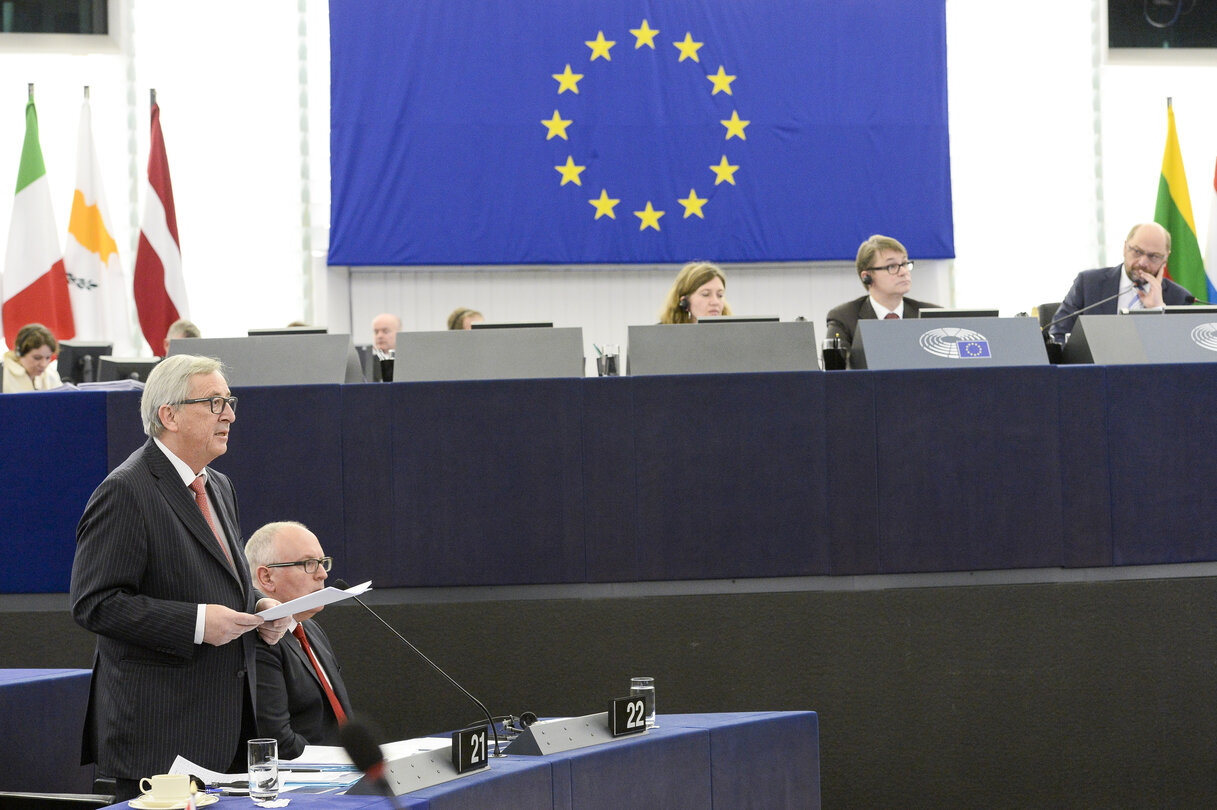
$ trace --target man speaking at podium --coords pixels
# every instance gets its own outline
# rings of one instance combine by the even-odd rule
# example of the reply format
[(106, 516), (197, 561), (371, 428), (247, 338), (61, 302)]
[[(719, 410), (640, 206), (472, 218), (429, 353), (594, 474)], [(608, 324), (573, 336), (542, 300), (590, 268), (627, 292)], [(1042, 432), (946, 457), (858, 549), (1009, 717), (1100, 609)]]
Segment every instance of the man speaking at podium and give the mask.
[(867, 290), (868, 294), (835, 307), (828, 313), (826, 338), (839, 337), (841, 349), (849, 349), (859, 320), (876, 319), (891, 320), (903, 318), (917, 318), (921, 309), (938, 307), (906, 297), (911, 287), (911, 271), (914, 263), (909, 260), (905, 247), (896, 239), (880, 235), (873, 235), (860, 245), (856, 259), (856, 267), (860, 281)]
[(1062, 342), (1066, 334), (1072, 331), (1076, 318), (1068, 316), (1091, 305), (1090, 314), (1116, 314), (1120, 309), (1155, 308), (1165, 304), (1180, 305), (1194, 302), (1187, 290), (1164, 275), (1171, 249), (1171, 236), (1162, 225), (1153, 222), (1135, 225), (1130, 231), (1123, 245), (1123, 263), (1118, 266), (1082, 271), (1075, 279), (1071, 288), (1056, 312), (1050, 334), (1055, 341)]
[[(259, 735), (277, 738), (280, 759), (300, 757), (305, 745), (340, 745), (339, 729), (352, 709), (332, 646), (321, 626), (311, 619), (321, 608), (293, 615), (289, 631), (277, 645), (256, 643)], [(263, 526), (252, 534), (244, 550), (256, 589), (285, 603), (322, 589), (333, 561), (325, 555), (316, 535), (298, 522), (276, 522)]]

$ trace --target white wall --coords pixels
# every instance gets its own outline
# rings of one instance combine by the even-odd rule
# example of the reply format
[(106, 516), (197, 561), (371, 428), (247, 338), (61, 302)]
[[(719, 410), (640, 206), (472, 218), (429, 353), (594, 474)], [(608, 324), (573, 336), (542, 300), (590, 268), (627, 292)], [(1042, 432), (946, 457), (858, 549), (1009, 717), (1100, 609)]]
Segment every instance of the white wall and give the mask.
[[(142, 208), (148, 134), (148, 87), (157, 87), (173, 180), (192, 317), (212, 336), (239, 335), (252, 326), (274, 326), (302, 318), (369, 342), (371, 317), (384, 309), (401, 313), (407, 329), (438, 329), (455, 306), (477, 307), (493, 320), (546, 320), (583, 327), (586, 343), (625, 342), (626, 325), (652, 322), (676, 267), (573, 269), (355, 271), (324, 267), (328, 210), (328, 11), (322, 0), (215, 0), (202, 6), (178, 0), (112, 0), (123, 14), (118, 41), (96, 52), (48, 50), (46, 40), (0, 35), (0, 190), (15, 188), (27, 82), (35, 82), (44, 148), (60, 230), (65, 232), (75, 173), (75, 136), (82, 85), (91, 84), (95, 135), (117, 239), (130, 274)], [(1104, 2), (994, 4), (980, 0), (947, 0), (949, 94), (957, 259), (917, 267), (914, 296), (946, 305), (997, 306), (1009, 315), (1061, 297), (1078, 270), (1118, 260), (1123, 234), (1131, 223), (1152, 218), (1165, 136), (1165, 98), (1172, 95), (1200, 240), (1205, 243), (1217, 146), (1217, 54), (1209, 52), (1106, 53)], [(827, 308), (862, 292), (849, 265), (729, 266), (729, 298), (737, 311), (807, 317), (821, 325)], [(12, 196), (0, 192), (0, 247), (7, 238)]]

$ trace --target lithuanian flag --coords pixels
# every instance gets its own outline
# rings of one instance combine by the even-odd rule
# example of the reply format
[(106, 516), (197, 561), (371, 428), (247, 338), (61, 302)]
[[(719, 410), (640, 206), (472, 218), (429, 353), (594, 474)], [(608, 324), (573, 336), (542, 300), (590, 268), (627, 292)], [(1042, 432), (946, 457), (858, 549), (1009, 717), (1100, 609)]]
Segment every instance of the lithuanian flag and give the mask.
[(1168, 99), (1168, 129), (1154, 219), (1171, 234), (1171, 250), (1167, 268), (1168, 276), (1189, 290), (1191, 294), (1204, 301), (1217, 301), (1217, 290), (1207, 278), (1197, 238), (1187, 182), (1177, 136), (1174, 114)]

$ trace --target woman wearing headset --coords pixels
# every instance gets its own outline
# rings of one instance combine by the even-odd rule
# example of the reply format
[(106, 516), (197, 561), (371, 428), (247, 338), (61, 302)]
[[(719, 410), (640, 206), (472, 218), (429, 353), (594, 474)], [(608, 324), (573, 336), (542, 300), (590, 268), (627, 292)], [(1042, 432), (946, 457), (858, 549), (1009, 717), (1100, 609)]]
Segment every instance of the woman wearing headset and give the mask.
[(43, 390), (59, 387), (62, 383), (56, 370), (48, 368), (58, 350), (58, 344), (53, 334), (42, 324), (32, 323), (24, 326), (18, 331), (13, 349), (3, 355), (3, 376), (2, 389), (3, 393)]
[(730, 308), (725, 299), (725, 275), (719, 267), (712, 263), (704, 261), (695, 261), (687, 264), (682, 268), (667, 295), (660, 317), (660, 324), (696, 323), (699, 318), (732, 314)]

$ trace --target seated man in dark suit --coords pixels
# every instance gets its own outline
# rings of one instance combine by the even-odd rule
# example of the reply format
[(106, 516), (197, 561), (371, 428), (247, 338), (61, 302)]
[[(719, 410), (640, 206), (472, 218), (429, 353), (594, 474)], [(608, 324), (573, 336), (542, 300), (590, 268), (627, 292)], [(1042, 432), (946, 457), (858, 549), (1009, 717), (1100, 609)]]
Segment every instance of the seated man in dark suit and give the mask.
[(871, 235), (858, 249), (856, 267), (860, 281), (867, 290), (868, 294), (833, 308), (827, 315), (827, 338), (839, 337), (841, 348), (847, 349), (851, 346), (859, 319), (882, 319), (917, 318), (921, 309), (938, 307), (906, 296), (911, 287), (911, 271), (914, 263), (908, 259), (907, 251), (899, 241), (882, 235)]
[(1072, 331), (1076, 318), (1067, 316), (1106, 298), (1112, 299), (1088, 311), (1089, 314), (1116, 314), (1120, 309), (1153, 308), (1166, 304), (1177, 305), (1193, 303), (1194, 299), (1184, 287), (1165, 277), (1165, 271), (1171, 248), (1170, 233), (1158, 223), (1145, 223), (1133, 226), (1123, 245), (1123, 263), (1112, 267), (1089, 270), (1079, 273), (1054, 316), (1059, 321), (1050, 327), (1050, 336), (1058, 342), (1062, 342), (1066, 334)]
[[(298, 758), (306, 745), (341, 745), (337, 731), (352, 709), (329, 638), (312, 618), (321, 608), (295, 614), (289, 631), (278, 645), (257, 644), (257, 721), (259, 734), (278, 739), (280, 759)], [(252, 534), (244, 549), (255, 587), (284, 603), (322, 589), (333, 560), (324, 555), (318, 538), (303, 525), (291, 521), (266, 524)]]

